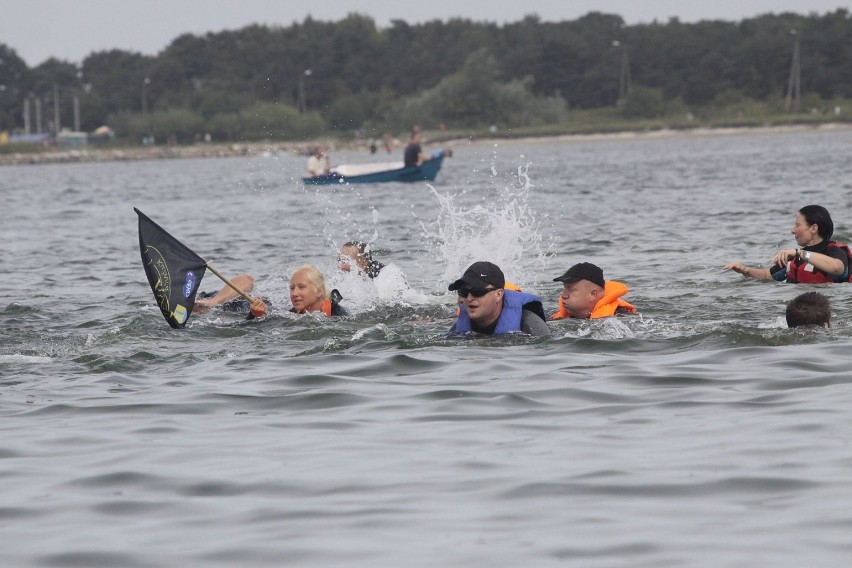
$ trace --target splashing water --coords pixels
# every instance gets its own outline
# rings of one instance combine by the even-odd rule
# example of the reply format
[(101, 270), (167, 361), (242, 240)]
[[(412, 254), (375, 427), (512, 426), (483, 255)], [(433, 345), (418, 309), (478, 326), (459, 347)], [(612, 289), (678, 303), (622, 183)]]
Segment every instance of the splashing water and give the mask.
[[(529, 283), (525, 274), (535, 267), (543, 266), (545, 261), (553, 253), (547, 252), (553, 243), (544, 243), (539, 222), (529, 204), (533, 186), (528, 175), (529, 164), (517, 167), (517, 186), (507, 185), (495, 188), (495, 197), (476, 195), (481, 198), (479, 203), (466, 203), (464, 198), (473, 195), (466, 192), (456, 195), (442, 194), (429, 185), (431, 192), (442, 208), (437, 219), (431, 223), (421, 222), (422, 232), (434, 255), (443, 261), (444, 272), (437, 276), (442, 283), (452, 281), (472, 263), (481, 260), (487, 260), (500, 266), (509, 281), (522, 286)], [(492, 178), (496, 178), (496, 172), (492, 170)]]
[[(486, 260), (493, 262), (503, 269), (508, 281), (523, 287), (533, 285), (533, 277), (552, 254), (552, 238), (544, 242), (539, 214), (532, 210), (530, 203), (534, 186), (528, 173), (530, 164), (518, 166), (516, 173), (505, 179), (492, 162), (490, 169), (491, 182), (487, 188), (468, 189), (456, 194), (443, 194), (427, 183), (431, 195), (439, 207), (435, 218), (418, 217), (416, 206), (412, 205), (411, 214), (419, 224), (428, 259), (427, 276), (414, 290), (410, 286), (406, 274), (398, 267), (379, 255), (377, 260), (388, 265), (383, 272), (384, 278), (371, 281), (360, 275), (340, 271), (337, 266), (337, 252), (346, 241), (357, 240), (365, 242), (369, 249), (384, 248), (381, 219), (383, 211), (366, 203), (368, 195), (361, 195), (359, 188), (352, 188), (349, 199), (343, 200), (334, 192), (304, 189), (305, 193), (322, 213), (303, 220), (311, 223), (329, 251), (324, 261), (321, 254), (313, 263), (323, 272), (330, 287), (339, 289), (344, 298), (344, 305), (354, 313), (373, 310), (383, 305), (414, 304), (432, 304), (443, 301), (447, 283), (457, 278), (473, 261)], [(263, 282), (260, 287), (279, 305), (289, 304), (288, 289), (289, 272)], [(369, 217), (364, 219), (352, 203), (352, 197), (368, 206)]]

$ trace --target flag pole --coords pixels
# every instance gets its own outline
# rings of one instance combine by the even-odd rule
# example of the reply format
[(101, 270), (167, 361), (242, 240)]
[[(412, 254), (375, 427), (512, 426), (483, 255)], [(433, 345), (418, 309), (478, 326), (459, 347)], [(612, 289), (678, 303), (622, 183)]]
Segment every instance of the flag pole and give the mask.
[(206, 263), (207, 268), (215, 275), (219, 278), (228, 286), (249, 302), (254, 302), (256, 299), (249, 295), (234, 284), (228, 279), (215, 269), (210, 263)]

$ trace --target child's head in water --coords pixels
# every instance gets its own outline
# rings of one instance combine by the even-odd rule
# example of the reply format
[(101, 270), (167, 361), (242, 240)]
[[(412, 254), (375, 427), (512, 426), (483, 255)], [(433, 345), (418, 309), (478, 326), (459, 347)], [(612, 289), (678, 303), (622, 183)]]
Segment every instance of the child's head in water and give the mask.
[(801, 326), (812, 325), (816, 325), (824, 327), (830, 327), (831, 311), (829, 299), (821, 293), (811, 291), (801, 294), (789, 302), (786, 309), (786, 319), (788, 327), (792, 328)]

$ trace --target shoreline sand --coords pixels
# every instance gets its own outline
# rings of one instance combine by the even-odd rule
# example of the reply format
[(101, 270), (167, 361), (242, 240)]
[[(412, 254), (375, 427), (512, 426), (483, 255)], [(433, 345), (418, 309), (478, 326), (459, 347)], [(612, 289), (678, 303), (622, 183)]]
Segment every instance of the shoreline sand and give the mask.
[[(190, 159), (220, 157), (253, 157), (278, 153), (299, 153), (314, 145), (323, 145), (331, 150), (367, 148), (368, 140), (351, 141), (317, 140), (297, 143), (293, 142), (205, 143), (183, 146), (164, 146), (129, 148), (93, 148), (58, 150), (33, 153), (16, 153), (0, 154), (0, 165), (29, 165), (175, 159)], [(662, 129), (580, 134), (555, 134), (551, 136), (462, 138), (450, 139), (426, 143), (454, 148), (464, 145), (476, 145), (500, 143), (525, 143), (586, 142), (628, 140), (653, 140), (666, 138), (712, 136), (725, 136), (751, 134), (781, 134), (814, 131), (839, 131), (852, 129), (852, 123), (822, 123), (814, 125), (805, 124), (755, 127), (700, 127), (688, 129)]]

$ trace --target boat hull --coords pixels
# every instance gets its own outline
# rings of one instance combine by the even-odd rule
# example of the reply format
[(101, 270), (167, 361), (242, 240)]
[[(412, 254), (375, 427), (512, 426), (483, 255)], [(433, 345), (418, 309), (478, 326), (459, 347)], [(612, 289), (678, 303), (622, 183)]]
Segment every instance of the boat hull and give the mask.
[(335, 172), (314, 177), (303, 178), (303, 182), (307, 185), (339, 185), (363, 183), (403, 182), (434, 181), (442, 165), (443, 155), (427, 161), (418, 166), (406, 167), (360, 175), (345, 176)]

